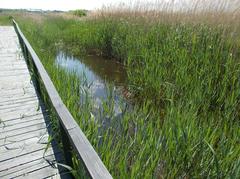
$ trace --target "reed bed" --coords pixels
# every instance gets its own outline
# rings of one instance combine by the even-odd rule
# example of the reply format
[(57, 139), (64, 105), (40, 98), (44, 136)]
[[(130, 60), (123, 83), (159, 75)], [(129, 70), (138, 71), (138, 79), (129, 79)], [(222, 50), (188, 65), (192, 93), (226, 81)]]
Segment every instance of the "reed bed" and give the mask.
[(11, 17), (9, 17), (9, 14), (7, 14), (4, 12), (0, 12), (0, 26), (9, 25), (12, 23), (10, 21)]
[[(240, 174), (240, 123), (239, 119), (240, 101), (240, 43), (239, 28), (240, 14), (237, 9), (229, 11), (222, 9), (203, 11), (176, 11), (149, 9), (141, 10), (105, 8), (92, 14), (83, 20), (75, 19), (66, 19), (59, 17), (48, 17), (40, 24), (25, 18), (18, 17), (18, 22), (40, 57), (65, 103), (113, 176), (117, 178), (237, 178)], [(74, 74), (60, 69), (55, 63), (55, 53), (61, 47), (75, 55), (91, 52), (101, 55), (111, 57), (124, 63), (127, 67), (129, 89), (136, 104), (130, 109), (123, 105), (121, 116), (115, 116), (113, 110), (113, 91), (109, 89), (109, 98), (103, 101), (102, 110), (94, 114), (94, 103), (82, 86), (83, 80)], [(80, 96), (85, 96), (85, 103), (79, 103)]]

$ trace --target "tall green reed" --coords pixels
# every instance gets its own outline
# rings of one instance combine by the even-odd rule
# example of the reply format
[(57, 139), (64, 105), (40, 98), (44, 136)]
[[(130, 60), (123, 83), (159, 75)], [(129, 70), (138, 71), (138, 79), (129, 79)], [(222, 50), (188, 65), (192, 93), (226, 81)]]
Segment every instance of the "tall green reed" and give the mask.
[[(146, 25), (144, 20), (125, 19), (121, 17), (104, 17), (82, 21), (74, 20), (66, 20), (62, 18), (46, 18), (42, 24), (38, 24), (19, 18), (20, 25), (36, 50), (51, 77), (66, 105), (99, 154), (101, 158), (114, 177), (119, 178), (173, 178), (177, 177), (196, 178), (217, 177), (222, 178), (239, 176), (239, 155), (240, 151), (239, 140), (240, 131), (239, 120), (239, 51), (239, 38), (235, 36), (235, 32), (230, 31), (224, 26), (216, 26), (203, 24), (179, 23), (175, 24), (167, 23), (151, 23)], [(113, 98), (109, 98), (104, 101), (103, 110), (98, 113), (94, 113), (94, 102), (89, 98), (85, 99), (85, 103), (79, 104), (80, 96), (84, 96), (85, 91), (81, 89), (81, 79), (73, 73), (66, 72), (55, 65), (55, 53), (58, 48), (63, 48), (74, 54), (94, 52), (100, 55), (106, 55), (122, 61), (128, 68), (129, 89), (138, 103), (130, 109), (125, 110), (125, 106), (121, 106), (123, 113), (119, 116), (112, 115)], [(118, 125), (106, 125), (102, 119)]]

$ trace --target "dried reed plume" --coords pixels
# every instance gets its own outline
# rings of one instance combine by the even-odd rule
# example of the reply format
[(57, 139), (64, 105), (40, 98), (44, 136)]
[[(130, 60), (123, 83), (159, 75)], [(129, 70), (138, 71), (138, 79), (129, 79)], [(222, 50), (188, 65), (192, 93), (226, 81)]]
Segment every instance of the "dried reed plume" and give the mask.
[(89, 17), (92, 18), (106, 18), (111, 17), (129, 19), (127, 20), (145, 19), (147, 23), (151, 22), (156, 23), (156, 22), (171, 23), (192, 23), (196, 24), (200, 23), (213, 24), (223, 24), (225, 25), (240, 24), (240, 0), (203, 0), (199, 1), (195, 0), (162, 0), (160, 1), (158, 0), (153, 3), (144, 1), (137, 1), (126, 3), (120, 3), (117, 5), (113, 5), (102, 7), (101, 9), (91, 12)]

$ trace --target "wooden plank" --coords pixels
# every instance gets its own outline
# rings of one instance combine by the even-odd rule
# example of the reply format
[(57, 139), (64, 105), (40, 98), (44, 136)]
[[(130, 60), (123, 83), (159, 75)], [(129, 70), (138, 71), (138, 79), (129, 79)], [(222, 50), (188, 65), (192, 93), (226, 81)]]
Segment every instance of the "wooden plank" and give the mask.
[(27, 133), (20, 134), (16, 136), (11, 136), (7, 138), (1, 139), (0, 140), (0, 147), (5, 147), (3, 146), (9, 145), (15, 143), (21, 142), (25, 140), (27, 140), (31, 138), (39, 137), (39, 138), (44, 135), (47, 131), (47, 129), (45, 128), (41, 128), (43, 129), (39, 129), (31, 131)]
[(37, 113), (26, 115), (20, 116), (16, 116), (12, 118), (8, 116), (8, 117), (1, 118), (3, 119), (1, 120), (5, 123), (8, 123), (9, 121), (14, 123), (15, 120), (19, 120), (23, 121), (27, 120), (31, 120), (31, 119), (36, 117), (37, 118), (43, 116), (41, 115), (48, 116), (49, 116), (48, 112), (44, 109), (39, 110)]
[[(14, 89), (20, 87), (20, 88), (26, 86), (30, 86), (30, 78), (25, 78), (28, 76), (22, 76), (22, 79), (20, 75), (19, 77), (17, 76), (9, 76), (11, 77), (1, 78), (0, 81), (1, 79), (0, 89), (4, 89), (3, 90), (10, 88), (10, 89)], [(8, 83), (11, 81), (13, 83)]]
[(20, 105), (18, 104), (9, 106), (9, 108), (3, 107), (5, 108), (0, 109), (0, 119), (1, 117), (2, 116), (3, 116), (7, 113), (17, 111), (24, 111), (28, 112), (28, 110), (37, 111), (41, 109), (39, 109), (39, 105), (40, 105), (38, 101), (34, 101), (32, 102), (28, 102), (24, 104)]
[[(24, 178), (29, 177), (29, 178), (33, 177), (42, 178), (46, 178), (46, 176), (51, 175), (53, 176), (58, 175), (58, 177), (59, 179), (62, 177), (59, 175), (59, 171), (57, 167), (58, 167), (57, 163), (62, 163), (63, 161), (56, 162), (56, 160), (53, 160), (50, 162), (46, 160), (42, 160), (41, 163), (36, 163), (36, 162), (31, 165), (30, 166), (25, 168), (21, 170), (15, 171), (15, 172), (8, 175), (6, 175), (2, 177), (3, 179), (6, 178), (6, 179), (11, 178)], [(39, 172), (40, 174), (40, 175), (38, 174)], [(53, 157), (55, 157), (54, 155)]]
[(2, 68), (7, 70), (12, 67), (14, 66), (14, 67), (18, 68), (22, 68), (26, 69), (25, 67), (26, 63), (24, 59), (17, 59), (18, 57), (16, 56), (11, 58), (5, 57), (0, 56), (1, 60), (0, 58), (0, 63), (3, 65)]
[[(11, 116), (11, 118), (24, 117), (25, 115), (29, 115), (34, 114), (40, 110), (38, 106), (39, 105), (34, 105), (34, 106), (30, 104), (27, 104), (23, 106), (18, 106), (14, 108), (12, 108), (0, 110), (0, 118), (3, 119), (7, 116)], [(19, 113), (16, 113), (17, 112)]]
[(76, 149), (77, 153), (84, 163), (85, 166), (91, 177), (94, 179), (100, 178), (111, 179), (112, 177), (105, 166), (92, 146), (70, 113), (62, 101), (58, 93), (46, 71), (37, 55), (33, 49), (30, 44), (21, 31), (19, 27), (15, 21), (13, 21), (16, 30), (21, 39), (24, 43), (33, 60), (33, 61), (42, 81), (45, 88), (51, 101), (53, 106), (57, 113), (61, 123), (70, 140), (72, 145)]
[(0, 111), (4, 111), (5, 110), (14, 108), (15, 109), (19, 107), (24, 107), (30, 105), (34, 107), (36, 106), (40, 106), (38, 105), (41, 104), (36, 97), (34, 100), (33, 98), (25, 100), (24, 100), (17, 102), (13, 103), (9, 103), (5, 105), (3, 104), (4, 105), (0, 105)]
[[(17, 81), (22, 82), (22, 80), (30, 82), (28, 81), (31, 80), (29, 73), (27, 72), (24, 73), (24, 71), (11, 71), (13, 72), (6, 71), (5, 74), (3, 70), (1, 75), (0, 73), (0, 79), (1, 81), (6, 80), (8, 80), (9, 79), (8, 83), (11, 79), (13, 81)], [(12, 85), (10, 82), (9, 85)], [(2, 84), (0, 85), (4, 87)], [(20, 74), (19, 76), (17, 75)]]
[(19, 71), (21, 70), (17, 71), (1, 71), (0, 74), (1, 80), (3, 78), (7, 78), (8, 76), (12, 77), (10, 76), (15, 76), (19, 75), (23, 76), (26, 75), (25, 78), (29, 78), (29, 72), (25, 69), (26, 70), (23, 70)]
[(28, 69), (26, 68), (26, 64), (18, 63), (20, 64), (15, 63), (17, 64), (8, 64), (10, 65), (3, 64), (0, 62), (1, 65), (3, 65), (1, 68), (0, 76), (1, 75), (3, 75), (5, 73), (10, 75), (11, 74), (17, 73), (18, 72), (22, 72), (29, 73)]
[(26, 89), (19, 89), (16, 91), (15, 92), (13, 91), (11, 95), (9, 90), (9, 92), (6, 92), (6, 90), (4, 94), (4, 91), (2, 95), (0, 98), (0, 101), (13, 100), (23, 97), (25, 97), (29, 95), (34, 96), (32, 95), (36, 95), (36, 93), (32, 90), (34, 89), (28, 88), (26, 92)]
[(0, 114), (0, 118), (2, 122), (3, 121), (10, 119), (8, 120), (12, 119), (16, 119), (21, 118), (19, 119), (29, 116), (37, 115), (41, 113), (42, 113), (42, 112), (46, 113), (45, 109), (44, 111), (43, 111), (40, 109), (39, 111), (36, 109), (30, 107), (28, 108), (20, 109), (13, 111), (15, 110), (9, 111), (7, 112), (9, 113)]
[[(31, 176), (36, 177), (35, 172), (41, 171), (42, 177), (47, 177), (50, 175), (57, 175), (60, 170), (51, 168), (50, 164), (43, 159), (43, 154), (47, 145), (50, 129), (49, 124), (49, 120), (45, 119), (46, 116), (49, 117), (45, 109), (39, 99), (32, 83), (30, 74), (23, 56), (20, 51), (16, 34), (14, 31), (13, 27), (8, 27), (4, 28), (0, 27), (0, 178), (7, 178), (24, 177), (32, 172)], [(56, 161), (56, 156), (52, 154), (56, 152), (60, 155), (59, 150), (54, 152), (51, 145), (49, 149), (50, 153), (50, 161)]]
[[(49, 163), (50, 160), (56, 167), (56, 163), (57, 161), (55, 159), (55, 154), (57, 157), (61, 157), (62, 155), (62, 153), (60, 151), (59, 153), (48, 155), (46, 156), (47, 160), (43, 158), (39, 158), (35, 160), (33, 160), (27, 163), (23, 164), (21, 164), (12, 168), (7, 168), (4, 172), (0, 172), (3, 174), (1, 175), (0, 173), (0, 178), (12, 178), (16, 176), (22, 176), (23, 174), (31, 172), (39, 168), (43, 168), (43, 167), (51, 165)], [(64, 162), (60, 160), (59, 163)]]
[(21, 96), (17, 98), (13, 99), (5, 100), (0, 100), (0, 106), (8, 105), (9, 104), (13, 104), (22, 103), (23, 102), (31, 99), (38, 100), (38, 98), (36, 94), (28, 96), (22, 96), (24, 97)]
[(35, 115), (31, 117), (25, 118), (27, 117), (20, 118), (14, 119), (16, 120), (2, 120), (2, 123), (4, 123), (4, 124), (0, 124), (0, 131), (2, 126), (2, 128), (8, 128), (13, 126), (17, 126), (23, 124), (29, 124), (31, 121), (40, 120), (44, 121), (44, 118), (42, 114), (40, 112), (40, 115)]
[(2, 93), (1, 97), (5, 95), (6, 94), (10, 94), (14, 95), (20, 93), (21, 92), (25, 94), (28, 92), (30, 92), (34, 91), (35, 92), (34, 86), (31, 86), (27, 87), (18, 89), (20, 88), (13, 88), (15, 89), (0, 91), (2, 92), (1, 95)]
[(22, 134), (23, 134), (33, 131), (40, 129), (42, 129), (46, 128), (46, 126), (45, 122), (39, 122), (39, 123), (25, 127), (26, 128), (22, 128), (18, 130), (5, 132), (3, 133), (1, 133), (0, 139), (8, 139), (8, 137), (15, 136)]
[(24, 89), (13, 90), (6, 92), (8, 91), (3, 92), (0, 97), (0, 101), (5, 101), (11, 99), (15, 99), (30, 95), (36, 95), (36, 94), (33, 88), (24, 88), (26, 89), (22, 88)]
[(5, 74), (1, 75), (0, 73), (0, 80), (9, 79), (9, 77), (13, 77), (11, 78), (16, 77), (21, 77), (25, 79), (27, 79), (25, 78), (29, 76), (29, 74), (27, 73), (23, 73), (17, 72), (19, 73), (11, 74)]
[(27, 81), (23, 83), (22, 84), (18, 82), (14, 83), (14, 85), (10, 86), (8, 86), (8, 83), (4, 82), (4, 84), (2, 83), (3, 86), (5, 83), (5, 86), (4, 87), (0, 87), (0, 89), (1, 91), (6, 90), (12, 90), (21, 89), (30, 88), (31, 87), (31, 83), (30, 85)]
[(0, 148), (0, 153), (4, 153), (4, 155), (7, 155), (8, 152), (11, 151), (17, 152), (17, 149), (21, 150), (27, 147), (32, 147), (33, 145), (38, 143), (43, 144), (47, 144), (48, 140), (48, 135), (47, 130), (42, 136), (34, 137), (26, 139), (25, 140), (16, 142), (9, 144), (2, 145)]
[(17, 51), (15, 53), (11, 53), (5, 54), (7, 53), (1, 53), (0, 51), (0, 57), (2, 57), (0, 60), (0, 62), (14, 62), (25, 61), (25, 60), (21, 52), (21, 51), (18, 50), (18, 49), (14, 49)]
[(52, 166), (48, 166), (43, 168), (30, 172), (32, 173), (27, 173), (24, 175), (22, 175), (15, 178), (18, 178), (31, 179), (35, 177), (40, 178), (45, 178), (46, 176), (53, 175), (57, 175), (59, 173), (58, 169), (51, 167)]
[(67, 179), (72, 177), (69, 177), (69, 174), (71, 173), (67, 172), (62, 172), (59, 174), (60, 173), (57, 174), (45, 177), (44, 179), (57, 179), (61, 178), (62, 179)]
[(5, 97), (4, 96), (9, 94), (13, 95), (18, 94), (21, 92), (21, 93), (26, 94), (28, 92), (33, 92), (34, 91), (35, 93), (34, 88), (34, 87), (29, 85), (29, 86), (21, 88), (13, 88), (8, 90), (3, 88), (1, 88), (5, 90), (3, 91), (2, 89), (2, 93), (1, 97)]
[(4, 127), (1, 127), (0, 130), (0, 135), (4, 133), (7, 133), (12, 131), (17, 130), (31, 126), (43, 123), (45, 123), (45, 122), (43, 118), (44, 117), (40, 118), (24, 122), (18, 123), (14, 125), (9, 125), (5, 123)]
[[(52, 157), (56, 157), (53, 155), (56, 155), (60, 152), (58, 151), (55, 153), (50, 147), (49, 150), (48, 149), (44, 155), (45, 149), (39, 150), (35, 152), (29, 153), (26, 155), (18, 156), (18, 157), (14, 159), (14, 162), (10, 160), (6, 160), (6, 161), (0, 163), (0, 176), (6, 174), (7, 171), (16, 170), (22, 166), (29, 164), (36, 161), (42, 161), (46, 159), (51, 161), (55, 159)], [(58, 157), (60, 157), (59, 155)]]
[(0, 73), (1, 75), (4, 72), (11, 74), (12, 73), (20, 71), (23, 72), (27, 72), (29, 73), (28, 69), (26, 67), (26, 63), (21, 61), (17, 62), (13, 62), (3, 63), (0, 62), (3, 66), (1, 67), (2, 69)]
[(0, 62), (2, 66), (1, 68), (2, 68), (1, 72), (0, 73), (1, 74), (5, 72), (9, 74), (20, 71), (23, 72), (30, 72), (26, 70), (29, 70), (25, 68), (26, 64), (27, 63), (20, 61), (19, 62), (15, 63), (17, 62), (13, 63), (15, 62), (9, 63), (11, 62), (6, 63), (2, 63)]
[(6, 74), (10, 74), (20, 72), (24, 72), (29, 74), (29, 73), (28, 69), (24, 68), (26, 65), (27, 64), (19, 64), (21, 63), (17, 64), (13, 65), (15, 64), (7, 65), (1, 63), (1, 65), (5, 66), (0, 68), (2, 68), (2, 69), (0, 73), (1, 75), (5, 73)]
[(0, 102), (0, 110), (3, 109), (7, 108), (8, 106), (11, 107), (18, 106), (20, 104), (24, 104), (35, 103), (39, 101), (37, 96), (34, 96), (30, 98), (25, 98), (23, 99), (19, 98), (14, 101), (13, 100), (8, 102), (9, 101), (4, 102)]
[(32, 144), (29, 146), (23, 146), (23, 148), (18, 148), (15, 150), (10, 150), (2, 155), (0, 157), (0, 164), (5, 161), (10, 160), (13, 162), (14, 162), (14, 159), (20, 156), (24, 156), (33, 153), (37, 152), (41, 150), (42, 152), (42, 156), (44, 152), (45, 147), (46, 149), (46, 144)]

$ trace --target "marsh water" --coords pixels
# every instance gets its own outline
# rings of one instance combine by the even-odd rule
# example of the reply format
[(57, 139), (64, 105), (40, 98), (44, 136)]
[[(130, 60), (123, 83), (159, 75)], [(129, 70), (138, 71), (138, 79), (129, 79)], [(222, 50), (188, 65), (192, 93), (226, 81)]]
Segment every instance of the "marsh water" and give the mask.
[[(120, 100), (122, 101), (124, 94), (123, 95), (127, 82), (127, 76), (126, 71), (123, 65), (113, 60), (107, 59), (97, 56), (89, 55), (82, 58), (72, 56), (62, 51), (59, 51), (56, 56), (56, 64), (67, 71), (74, 71), (81, 78), (84, 83), (82, 83), (87, 89), (89, 93), (93, 99), (97, 109), (101, 106), (103, 100), (107, 99), (109, 95), (109, 91), (114, 91), (114, 99), (115, 103), (114, 108), (116, 115), (121, 113), (119, 106)], [(111, 90), (108, 89), (111, 88)]]

